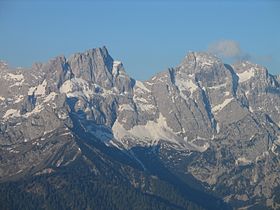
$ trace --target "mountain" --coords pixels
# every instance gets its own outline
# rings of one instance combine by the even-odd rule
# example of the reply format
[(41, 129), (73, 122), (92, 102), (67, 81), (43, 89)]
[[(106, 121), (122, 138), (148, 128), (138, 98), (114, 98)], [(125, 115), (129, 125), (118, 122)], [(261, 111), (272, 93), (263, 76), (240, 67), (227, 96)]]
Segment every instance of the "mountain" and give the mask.
[(83, 53), (77, 53), (67, 58), (59, 56), (45, 63), (36, 63), (29, 69), (10, 69), (6, 63), (0, 62), (0, 205), (1, 209), (96, 209), (175, 209), (229, 209), (233, 208), (264, 209), (280, 209), (280, 157), (280, 77), (269, 74), (266, 68), (247, 61), (229, 65), (213, 55), (203, 52), (190, 52), (179, 66), (157, 74), (149, 80), (142, 82), (128, 76), (121, 61), (115, 61), (104, 47), (89, 50)]

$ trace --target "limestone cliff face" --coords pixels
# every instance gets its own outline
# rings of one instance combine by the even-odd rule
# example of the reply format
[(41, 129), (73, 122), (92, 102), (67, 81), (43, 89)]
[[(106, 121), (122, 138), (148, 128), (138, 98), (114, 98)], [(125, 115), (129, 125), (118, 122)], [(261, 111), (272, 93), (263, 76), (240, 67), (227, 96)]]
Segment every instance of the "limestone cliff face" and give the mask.
[[(241, 201), (245, 203), (258, 198), (273, 199), (273, 190), (279, 183), (278, 175), (280, 168), (279, 162), (280, 142), (280, 95), (279, 76), (272, 76), (264, 67), (248, 62), (242, 62), (231, 65), (224, 64), (220, 59), (210, 54), (201, 52), (192, 52), (187, 55), (179, 66), (157, 74), (148, 81), (137, 81), (128, 76), (122, 63), (113, 59), (105, 47), (71, 55), (68, 59), (60, 55), (44, 64), (34, 64), (31, 69), (9, 69), (6, 63), (0, 62), (0, 149), (1, 153), (0, 164), (0, 178), (4, 180), (17, 174), (24, 174), (31, 170), (35, 173), (51, 163), (58, 167), (82, 155), (79, 147), (75, 141), (75, 135), (83, 136), (103, 143), (109, 147), (115, 147), (121, 150), (129, 150), (135, 147), (161, 147), (159, 154), (164, 164), (178, 172), (192, 175), (209, 189), (217, 192), (227, 201)], [(145, 162), (141, 163), (145, 168)], [(219, 190), (224, 188), (229, 190)]]

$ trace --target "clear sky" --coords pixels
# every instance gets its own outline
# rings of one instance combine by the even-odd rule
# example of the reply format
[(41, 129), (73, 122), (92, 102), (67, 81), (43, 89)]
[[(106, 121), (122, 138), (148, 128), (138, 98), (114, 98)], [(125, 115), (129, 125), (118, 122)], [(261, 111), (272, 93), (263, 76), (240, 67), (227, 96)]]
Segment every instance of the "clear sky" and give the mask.
[(188, 51), (212, 51), (222, 57), (228, 62), (245, 58), (266, 66), (272, 74), (280, 74), (280, 1), (266, 0), (223, 0), (212, 1), (208, 0), (193, 1), (173, 0), (144, 0), (140, 1), (132, 0), (105, 0), (101, 1), (71, 0), (45, 0), (0, 0), (0, 59), (7, 61), (13, 66), (30, 67), (34, 61), (44, 61), (61, 54), (68, 56), (75, 52), (80, 52), (105, 45), (114, 59), (122, 61), (126, 70), (132, 77), (142, 80), (147, 79), (155, 73), (179, 64)]

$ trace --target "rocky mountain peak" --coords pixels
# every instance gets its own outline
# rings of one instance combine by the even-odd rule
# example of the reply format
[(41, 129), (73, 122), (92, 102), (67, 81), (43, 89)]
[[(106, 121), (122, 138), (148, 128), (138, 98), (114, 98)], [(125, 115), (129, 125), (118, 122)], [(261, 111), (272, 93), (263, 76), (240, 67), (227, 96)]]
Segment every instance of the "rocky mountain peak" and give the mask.
[(268, 70), (264, 67), (260, 65), (252, 63), (249, 61), (241, 61), (243, 62), (238, 62), (232, 65), (233, 68), (239, 78), (239, 82), (241, 83), (258, 80), (258, 81), (263, 83), (271, 79), (269, 75)]
[[(76, 143), (75, 136), (79, 136), (81, 141), (97, 142), (124, 151), (131, 151), (136, 147), (148, 148), (156, 147), (160, 149), (153, 154), (163, 156), (164, 164), (175, 168), (181, 166), (182, 174), (189, 174), (215, 191), (219, 186), (232, 190), (219, 192), (224, 199), (236, 200), (235, 196), (254, 198), (264, 194), (268, 199), (274, 195), (272, 191), (279, 183), (278, 174), (279, 170), (280, 138), (279, 128), (280, 124), (280, 94), (279, 77), (268, 74), (266, 68), (247, 62), (240, 62), (231, 66), (223, 64), (220, 59), (208, 53), (200, 52), (190, 52), (179, 66), (168, 71), (160, 73), (145, 82), (136, 81), (127, 75), (122, 62), (114, 60), (104, 47), (74, 54), (67, 59), (63, 56), (58, 56), (44, 64), (36, 64), (29, 70), (20, 69), (13, 71), (1, 64), (5, 70), (0, 71), (0, 101), (0, 143), (4, 156), (0, 158), (0, 164), (5, 170), (0, 171), (0, 177), (7, 177), (27, 171), (33, 167), (36, 172), (42, 169), (36, 168), (39, 162), (46, 163), (46, 158), (50, 155), (54, 156), (54, 169), (57, 170), (65, 156), (69, 155), (65, 149), (62, 153), (60, 147), (68, 147), (61, 138), (67, 138), (75, 147), (74, 156), (69, 156), (73, 161), (83, 153)], [(145, 166), (133, 153), (129, 153), (133, 159)], [(246, 195), (242, 194), (250, 184), (250, 191)], [(245, 181), (237, 189), (235, 182)], [(29, 151), (25, 145), (39, 149)], [(51, 152), (47, 147), (54, 147)], [(53, 143), (48, 142), (53, 138)]]
[(260, 73), (267, 72), (267, 69), (264, 67), (258, 64), (253, 63), (250, 61), (240, 61), (238, 62), (237, 62), (232, 65), (234, 68), (236, 73), (242, 73), (251, 69), (255, 69), (253, 70)]
[(113, 59), (108, 53), (107, 49), (104, 47), (102, 48), (98, 48), (89, 50), (83, 53), (77, 53), (73, 55), (68, 59), (68, 63), (75, 77), (78, 78), (84, 79), (86, 81), (94, 83), (102, 86), (106, 88), (112, 88), (113, 86), (112, 82), (113, 78), (112, 77)]
[(207, 70), (223, 65), (223, 63), (220, 59), (209, 53), (205, 52), (189, 52), (180, 65), (179, 64), (179, 69), (188, 73), (191, 74), (199, 72), (203, 70)]
[(190, 52), (176, 69), (176, 75), (175, 77), (177, 81), (182, 80), (181, 83), (185, 80), (190, 81), (195, 84), (201, 87), (201, 88), (206, 87), (210, 87), (220, 85), (227, 83), (231, 83), (232, 79), (232, 72), (223, 64), (222, 60), (211, 54), (206, 52)]
[(68, 63), (67, 62), (65, 57), (63, 56), (57, 56), (42, 66), (42, 71), (44, 72), (46, 81), (49, 81), (49, 84), (55, 84), (55, 85), (58, 89), (63, 83), (65, 81), (71, 78), (72, 76), (72, 72)]

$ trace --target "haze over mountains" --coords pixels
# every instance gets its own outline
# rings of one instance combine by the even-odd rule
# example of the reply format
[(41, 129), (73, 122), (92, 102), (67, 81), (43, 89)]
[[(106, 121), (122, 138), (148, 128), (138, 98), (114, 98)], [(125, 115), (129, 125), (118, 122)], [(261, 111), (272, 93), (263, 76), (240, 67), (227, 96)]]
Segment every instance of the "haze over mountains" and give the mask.
[(68, 58), (61, 56), (55, 58), (46, 63), (35, 63), (31, 69), (9, 69), (7, 64), (0, 62), (0, 164), (1, 198), (0, 203), (4, 209), (17, 209), (23, 206), (26, 200), (33, 200), (33, 204), (29, 204), (29, 209), (92, 209), (97, 205), (102, 209), (220, 209), (246, 207), (254, 209), (259, 208), (279, 208), (280, 204), (279, 172), (280, 132), (280, 77), (269, 74), (266, 68), (246, 61), (229, 65), (213, 55), (205, 52), (190, 52), (177, 67), (161, 72), (144, 82), (133, 79), (126, 73), (122, 62), (114, 60), (104, 46), (73, 55)]

